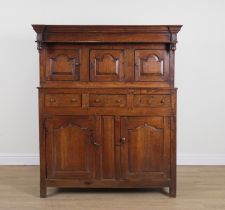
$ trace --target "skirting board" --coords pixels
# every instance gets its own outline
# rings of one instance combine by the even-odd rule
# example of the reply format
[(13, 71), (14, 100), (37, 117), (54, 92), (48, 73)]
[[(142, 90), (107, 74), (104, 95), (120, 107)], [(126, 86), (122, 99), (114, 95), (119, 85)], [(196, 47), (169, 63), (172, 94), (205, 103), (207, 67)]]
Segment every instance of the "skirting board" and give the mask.
[[(221, 154), (222, 155), (208, 154), (210, 155), (204, 154), (178, 154), (177, 159), (177, 165), (225, 165), (225, 155)], [(39, 156), (38, 154), (20, 153), (0, 153), (0, 165), (39, 165)]]

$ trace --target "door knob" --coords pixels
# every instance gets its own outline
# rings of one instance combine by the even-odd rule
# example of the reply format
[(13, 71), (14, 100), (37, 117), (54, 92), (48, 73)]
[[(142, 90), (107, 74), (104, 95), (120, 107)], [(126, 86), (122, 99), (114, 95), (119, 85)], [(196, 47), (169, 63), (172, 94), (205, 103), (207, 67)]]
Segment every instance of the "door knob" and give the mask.
[(126, 140), (126, 138), (124, 137), (121, 138), (121, 143), (123, 143), (124, 144)]

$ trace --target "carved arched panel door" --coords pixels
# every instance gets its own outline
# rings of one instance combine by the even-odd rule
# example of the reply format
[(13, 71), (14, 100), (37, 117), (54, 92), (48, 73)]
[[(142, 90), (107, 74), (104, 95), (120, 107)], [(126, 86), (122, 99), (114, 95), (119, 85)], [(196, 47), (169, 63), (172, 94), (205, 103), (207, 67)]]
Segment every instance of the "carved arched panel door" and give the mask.
[(170, 152), (170, 122), (168, 117), (123, 117), (121, 123), (121, 133), (122, 147), (121, 151), (122, 171), (122, 178), (125, 179), (147, 180), (156, 178), (157, 179), (164, 179), (169, 177), (170, 164), (169, 160)]
[(124, 54), (123, 50), (115, 49), (94, 49), (90, 51), (90, 80), (93, 81), (122, 81), (124, 78)]
[(64, 47), (66, 48), (59, 49), (52, 47), (48, 47), (46, 51), (45, 66), (44, 64), (45, 70), (45, 78), (46, 80), (59, 81), (79, 81), (80, 79), (80, 49), (71, 49)]
[(47, 119), (46, 126), (46, 144), (47, 166), (47, 178), (78, 178), (91, 179), (93, 176), (93, 166), (94, 162), (93, 160), (94, 154), (93, 143), (95, 134), (95, 121), (93, 117), (83, 116), (82, 117), (76, 116), (77, 117), (69, 116), (59, 116), (52, 119)]
[(169, 53), (165, 50), (135, 50), (135, 81), (149, 81), (160, 82), (164, 81), (167, 82), (169, 78)]

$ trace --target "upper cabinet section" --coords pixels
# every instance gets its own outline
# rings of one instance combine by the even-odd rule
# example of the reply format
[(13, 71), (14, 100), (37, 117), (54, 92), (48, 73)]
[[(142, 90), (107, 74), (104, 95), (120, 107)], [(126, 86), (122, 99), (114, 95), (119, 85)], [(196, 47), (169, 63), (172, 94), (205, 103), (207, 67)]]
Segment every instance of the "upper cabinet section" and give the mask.
[(173, 87), (174, 83), (174, 52), (176, 48), (177, 38), (177, 34), (182, 26), (176, 25), (162, 26), (80, 26), (66, 25), (62, 26), (56, 25), (32, 25), (37, 34), (37, 43), (40, 54), (40, 76), (41, 86), (58, 86), (59, 82), (61, 87), (67, 86), (76, 87), (76, 84), (87, 87), (94, 83), (99, 86), (103, 87), (112, 85), (116, 82), (122, 86), (133, 85), (146, 87), (146, 85), (150, 87)]

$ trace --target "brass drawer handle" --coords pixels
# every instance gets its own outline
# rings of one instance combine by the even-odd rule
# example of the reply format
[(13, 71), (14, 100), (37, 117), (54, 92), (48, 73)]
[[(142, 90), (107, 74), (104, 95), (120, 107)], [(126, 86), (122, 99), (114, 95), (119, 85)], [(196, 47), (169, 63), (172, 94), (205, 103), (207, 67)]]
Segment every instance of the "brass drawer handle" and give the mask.
[(77, 99), (73, 98), (72, 97), (71, 102), (77, 102)]
[(98, 103), (100, 102), (100, 99), (95, 99), (95, 102)]
[(122, 101), (120, 99), (116, 99), (116, 103), (120, 103)]
[(50, 102), (52, 103), (56, 101), (54, 98), (50, 98)]
[(162, 104), (165, 102), (163, 98), (160, 102)]

